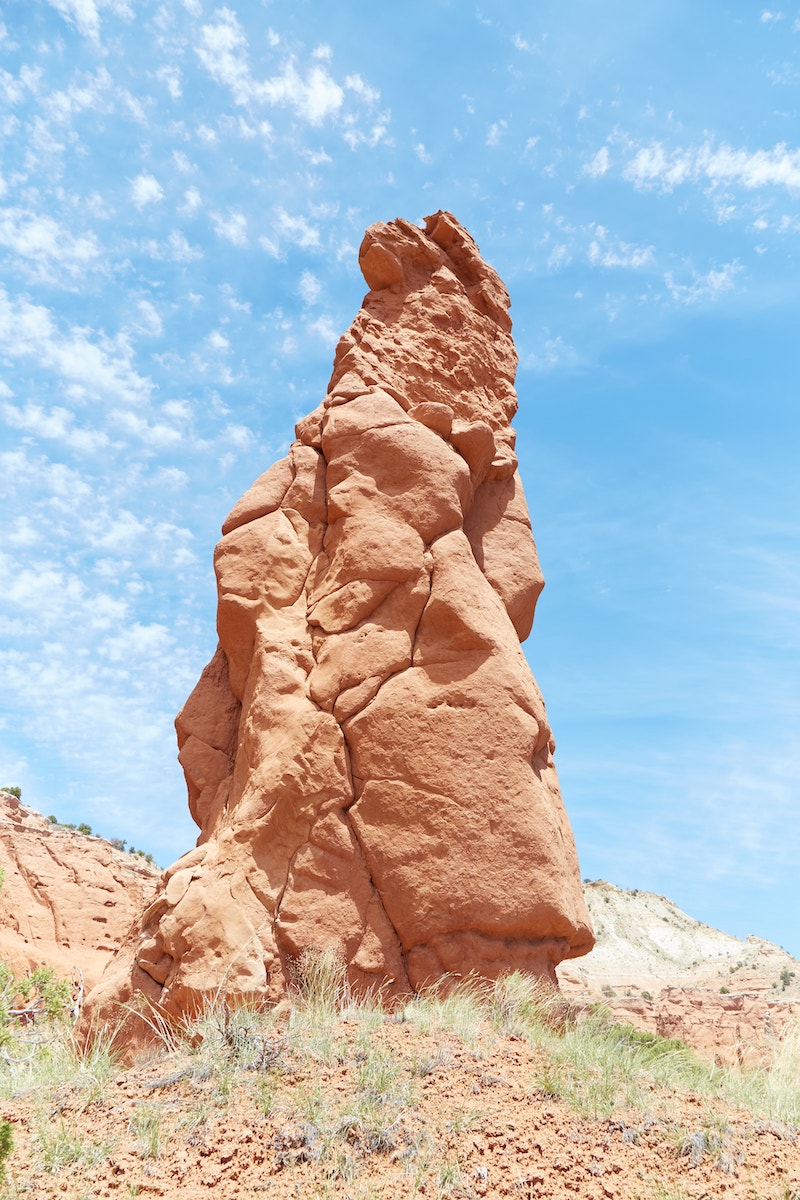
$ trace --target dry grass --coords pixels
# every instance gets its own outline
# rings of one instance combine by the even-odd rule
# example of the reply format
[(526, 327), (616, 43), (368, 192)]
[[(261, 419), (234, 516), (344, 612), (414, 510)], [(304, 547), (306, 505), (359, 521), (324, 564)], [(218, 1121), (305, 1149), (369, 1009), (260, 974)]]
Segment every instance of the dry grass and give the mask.
[[(492, 984), (465, 981), (441, 996), (431, 990), (387, 1012), (372, 998), (356, 1000), (347, 989), (342, 964), (332, 955), (307, 955), (297, 966), (294, 992), (288, 1014), (213, 999), (200, 1016), (177, 1027), (151, 1023), (161, 1033), (160, 1045), (126, 1075), (115, 1060), (111, 1031), (103, 1031), (82, 1051), (67, 1034), (44, 1043), (28, 1061), (0, 1063), (0, 1090), (7, 1116), (16, 1104), (23, 1111), (0, 1197), (49, 1196), (40, 1180), (54, 1176), (69, 1181), (60, 1191), (68, 1197), (94, 1194), (90, 1184), (119, 1154), (133, 1156), (150, 1172), (171, 1146), (207, 1146), (224, 1120), (244, 1111), (269, 1130), (269, 1150), (279, 1172), (313, 1171), (315, 1195), (369, 1196), (373, 1164), (379, 1160), (401, 1170), (407, 1194), (433, 1196), (485, 1195), (479, 1164), (467, 1179), (465, 1148), (494, 1136), (483, 1100), (499, 1055), (522, 1063), (526, 1104), (560, 1105), (577, 1120), (617, 1128), (621, 1144), (654, 1139), (682, 1171), (703, 1166), (734, 1175), (743, 1161), (742, 1138), (730, 1125), (734, 1113), (753, 1128), (789, 1145), (800, 1122), (800, 1031), (795, 1030), (777, 1046), (772, 1067), (755, 1070), (723, 1069), (706, 1064), (685, 1046), (620, 1026), (600, 1009), (577, 1022), (557, 996), (517, 973)], [(122, 1122), (96, 1118), (113, 1110), (106, 1094), (129, 1080), (132, 1097)], [(643, 1195), (652, 1200), (683, 1197), (682, 1187), (657, 1180)], [(423, 1115), (423, 1099), (436, 1095), (437, 1119)], [(16, 1142), (26, 1143), (24, 1166), (16, 1167)], [(454, 1080), (452, 1102), (448, 1101), (448, 1079)], [(471, 1095), (462, 1089), (472, 1076)]]

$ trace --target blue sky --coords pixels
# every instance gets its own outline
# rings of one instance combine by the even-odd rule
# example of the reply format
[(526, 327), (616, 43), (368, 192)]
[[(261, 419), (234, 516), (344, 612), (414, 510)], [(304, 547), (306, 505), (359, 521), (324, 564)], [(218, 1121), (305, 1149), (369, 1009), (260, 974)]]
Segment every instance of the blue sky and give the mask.
[(354, 317), (365, 289), (355, 261), (363, 230), (372, 221), (452, 209), (509, 285), (519, 358), (518, 452), (547, 585), (527, 651), (555, 728), (559, 770), (585, 876), (664, 893), (696, 917), (738, 935), (763, 935), (800, 956), (798, 432), (800, 185), (800, 6), (769, 10), (758, 4), (512, 2), (488, 5), (430, 0), (398, 6), (193, 0), (17, 0), (0, 4), (0, 490), (3, 512), (0, 552), (0, 770), (33, 806), (144, 846), (165, 866), (194, 843), (171, 722), (215, 646), (212, 550), (225, 514), (251, 481), (288, 448), (294, 422), (324, 396), (336, 339)]

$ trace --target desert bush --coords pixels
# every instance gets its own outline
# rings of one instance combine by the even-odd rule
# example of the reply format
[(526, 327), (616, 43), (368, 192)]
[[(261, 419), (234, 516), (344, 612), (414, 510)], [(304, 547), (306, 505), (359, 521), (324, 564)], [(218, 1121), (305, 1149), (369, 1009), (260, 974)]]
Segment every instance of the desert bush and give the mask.
[(3, 786), (0, 790), (8, 794), (15, 796), (16, 798), (21, 799), (21, 788), (18, 786)]
[(11, 1124), (4, 1120), (0, 1120), (0, 1183), (4, 1182), (5, 1176), (6, 1160), (11, 1154), (13, 1147), (13, 1134)]

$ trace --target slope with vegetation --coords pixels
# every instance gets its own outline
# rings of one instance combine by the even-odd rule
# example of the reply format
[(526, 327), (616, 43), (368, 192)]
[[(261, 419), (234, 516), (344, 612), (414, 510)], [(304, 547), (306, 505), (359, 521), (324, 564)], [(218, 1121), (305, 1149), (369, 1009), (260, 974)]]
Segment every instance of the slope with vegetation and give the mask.
[(253, 1197), (392, 1197), (575, 1197), (597, 1200), (691, 1200), (721, 1196), (754, 1200), (800, 1200), (800, 1032), (792, 1032), (776, 1048), (771, 1064), (750, 1070), (713, 1067), (684, 1046), (620, 1025), (602, 1008), (576, 1022), (563, 1000), (517, 973), (491, 986), (460, 984), (446, 998), (423, 994), (388, 1012), (371, 1000), (354, 1001), (343, 985), (343, 965), (331, 956), (306, 955), (299, 965), (290, 1003), (271, 1010), (233, 1009), (212, 999), (200, 1017), (177, 1026), (164, 1024), (152, 1011), (140, 1014), (151, 1040), (123, 1069), (107, 1031), (98, 1032), (84, 1051), (58, 1029), (30, 1055), (9, 1053), (0, 1067), (0, 1092), (13, 1146), (7, 1159), (3, 1200), (159, 1196), (189, 1200), (212, 1192), (223, 1200)]

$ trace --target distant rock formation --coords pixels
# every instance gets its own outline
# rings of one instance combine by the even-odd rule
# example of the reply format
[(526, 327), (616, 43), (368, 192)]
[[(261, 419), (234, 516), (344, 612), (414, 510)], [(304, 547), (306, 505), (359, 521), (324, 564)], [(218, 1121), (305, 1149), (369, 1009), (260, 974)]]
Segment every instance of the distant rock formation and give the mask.
[(602, 880), (586, 884), (585, 896), (598, 941), (592, 954), (579, 963), (562, 963), (557, 972), (561, 989), (571, 1000), (606, 1004), (618, 1019), (664, 1037), (680, 1039), (719, 1063), (751, 1065), (771, 1061), (778, 1042), (800, 1017), (800, 963), (780, 947), (751, 935), (744, 941), (695, 920), (664, 897), (645, 891), (624, 890)]
[(81, 968), (88, 988), (97, 983), (105, 967), (125, 939), (132, 923), (152, 897), (160, 872), (141, 857), (125, 853), (99, 837), (86, 836), (54, 824), (10, 794), (0, 791), (0, 868), (4, 874), (0, 892), (0, 958), (19, 976), (42, 964), (53, 967), (58, 975), (69, 976), (73, 967)]
[(141, 990), (169, 1012), (183, 1012), (211, 990), (276, 998), (283, 994), (291, 961), (307, 947), (337, 947), (355, 984), (402, 994), (443, 976), (473, 972), (489, 977), (518, 968), (552, 978), (561, 959), (586, 953), (593, 944), (571, 831), (561, 801), (544, 704), (521, 650), (543, 584), (514, 452), (515, 367), (508, 294), (467, 233), (449, 213), (438, 212), (421, 229), (401, 220), (369, 227), (358, 258), (370, 292), (338, 348), (325, 402), (298, 423), (291, 451), (252, 485), (226, 519), (216, 553), (219, 648), (175, 722), (192, 815), (202, 831), (197, 847), (171, 867), (143, 919), (139, 941), (107, 974), (95, 1003)]

